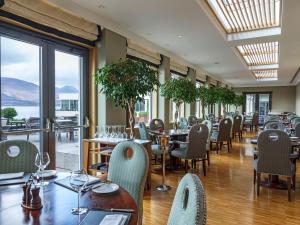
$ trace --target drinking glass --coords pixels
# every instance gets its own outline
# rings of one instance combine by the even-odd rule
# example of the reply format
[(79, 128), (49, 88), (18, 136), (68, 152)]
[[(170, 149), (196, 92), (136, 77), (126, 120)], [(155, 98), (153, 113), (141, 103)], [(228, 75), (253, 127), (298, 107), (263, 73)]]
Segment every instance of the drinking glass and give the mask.
[(77, 208), (74, 208), (71, 210), (72, 214), (76, 215), (80, 215), (86, 213), (88, 209), (85, 207), (80, 207), (80, 194), (82, 190), (86, 185), (88, 182), (88, 176), (85, 170), (80, 170), (76, 171), (73, 171), (71, 174), (70, 179), (69, 181), (72, 188), (78, 193), (77, 198)]
[[(36, 174), (36, 177), (38, 181), (38, 185), (43, 186), (45, 186), (49, 184), (49, 182), (44, 182), (43, 173), (43, 172), (47, 166), (48, 166), (50, 162), (50, 158), (48, 153), (46, 152), (40, 152), (36, 154), (35, 160), (35, 164), (38, 168), (38, 170)], [(42, 182), (40, 183), (39, 181), (41, 178)]]
[(127, 139), (128, 137), (126, 131), (126, 126), (123, 126), (123, 134), (122, 135), (124, 139)]
[(120, 128), (122, 128), (119, 124), (117, 127), (117, 136), (120, 140), (121, 139), (123, 138), (122, 129)]
[(111, 135), (112, 138), (116, 138), (117, 136), (116, 130), (116, 126), (112, 126), (112, 130)]

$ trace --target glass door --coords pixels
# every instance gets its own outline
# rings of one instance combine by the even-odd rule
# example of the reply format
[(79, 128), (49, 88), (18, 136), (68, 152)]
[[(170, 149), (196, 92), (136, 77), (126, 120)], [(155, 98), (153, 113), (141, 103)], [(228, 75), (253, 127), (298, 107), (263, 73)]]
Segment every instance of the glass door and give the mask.
[(1, 127), (2, 131), (11, 133), (12, 135), (3, 134), (0, 140), (15, 140), (17, 139), (28, 140), (35, 144), (39, 150), (41, 147), (41, 140), (39, 132), (30, 134), (19, 132), (30, 129), (41, 129), (41, 85), (40, 81), (41, 63), (41, 46), (31, 43), (19, 40), (6, 36), (1, 35), (0, 38), (1, 45), (0, 49), (1, 69)]

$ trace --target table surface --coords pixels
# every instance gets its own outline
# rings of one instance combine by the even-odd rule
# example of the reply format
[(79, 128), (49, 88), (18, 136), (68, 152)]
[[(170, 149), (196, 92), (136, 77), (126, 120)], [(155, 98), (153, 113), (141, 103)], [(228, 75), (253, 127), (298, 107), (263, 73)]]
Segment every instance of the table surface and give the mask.
[[(71, 209), (77, 206), (77, 193), (54, 183), (53, 179), (48, 186), (44, 187), (43, 194), (43, 208), (40, 210), (28, 210), (21, 207), (22, 193), (21, 185), (0, 186), (0, 225), (23, 225), (27, 224), (44, 225), (71, 225), (79, 224), (84, 218), (86, 214), (79, 216), (71, 214)], [(95, 195), (90, 191), (82, 194), (80, 200), (81, 206), (90, 208), (107, 209), (115, 208), (118, 209), (133, 209), (135, 210), (131, 217), (129, 225), (137, 225), (138, 213), (137, 208), (134, 200), (125, 189), (120, 188), (116, 193), (107, 195)], [(67, 175), (65, 173), (62, 177), (61, 173), (57, 179), (61, 179)]]
[(179, 129), (175, 130), (176, 129), (172, 129), (168, 130), (158, 131), (150, 130), (149, 132), (156, 135), (162, 135), (177, 136), (187, 136), (189, 134), (189, 130), (183, 130)]
[(113, 138), (94, 138), (92, 139), (84, 139), (84, 141), (92, 142), (97, 143), (111, 145), (117, 145), (117, 144), (122, 142), (124, 141), (128, 141), (133, 140), (134, 142), (142, 145), (147, 144), (151, 142), (151, 140), (132, 139)]

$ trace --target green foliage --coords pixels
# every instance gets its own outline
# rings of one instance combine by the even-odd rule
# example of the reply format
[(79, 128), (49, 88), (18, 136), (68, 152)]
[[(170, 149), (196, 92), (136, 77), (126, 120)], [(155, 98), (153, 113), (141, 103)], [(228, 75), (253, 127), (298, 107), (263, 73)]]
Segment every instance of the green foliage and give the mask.
[(196, 101), (197, 95), (196, 85), (194, 83), (187, 79), (176, 79), (172, 78), (168, 80), (161, 86), (161, 95), (167, 99), (171, 100), (177, 104), (180, 104), (184, 102), (187, 103), (191, 103)]
[(150, 114), (149, 113), (145, 111), (140, 111), (142, 112), (138, 112), (137, 115), (139, 117), (146, 117)]
[(235, 98), (235, 93), (231, 90), (228, 89), (224, 87), (220, 87), (216, 89), (217, 101), (218, 102), (224, 105), (230, 105), (234, 104)]
[(142, 101), (145, 96), (154, 91), (156, 86), (159, 86), (159, 81), (157, 75), (157, 71), (153, 69), (143, 62), (128, 59), (123, 61), (119, 61), (118, 63), (109, 64), (101, 68), (97, 69), (95, 76), (95, 80), (96, 84), (100, 85), (100, 91), (105, 94), (109, 98), (113, 100), (116, 105), (125, 108), (134, 103), (138, 101)]
[(237, 108), (239, 106), (243, 105), (245, 101), (245, 96), (243, 95), (235, 95), (235, 97), (233, 105)]
[(8, 119), (12, 119), (17, 116), (17, 111), (14, 109), (16, 108), (8, 107), (3, 109), (2, 108), (1, 113), (3, 117)]

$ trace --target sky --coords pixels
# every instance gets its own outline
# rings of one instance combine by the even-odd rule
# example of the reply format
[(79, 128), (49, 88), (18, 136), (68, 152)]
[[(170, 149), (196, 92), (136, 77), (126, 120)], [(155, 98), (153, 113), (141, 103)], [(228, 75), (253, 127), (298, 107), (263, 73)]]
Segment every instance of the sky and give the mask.
[[(1, 76), (4, 77), (15, 78), (29, 82), (39, 85), (39, 64), (40, 50), (39, 46), (11, 39), (5, 37), (1, 37)], [(75, 86), (78, 90), (79, 84), (79, 79), (80, 57), (61, 52), (55, 50), (55, 83), (56, 87), (71, 86)]]

